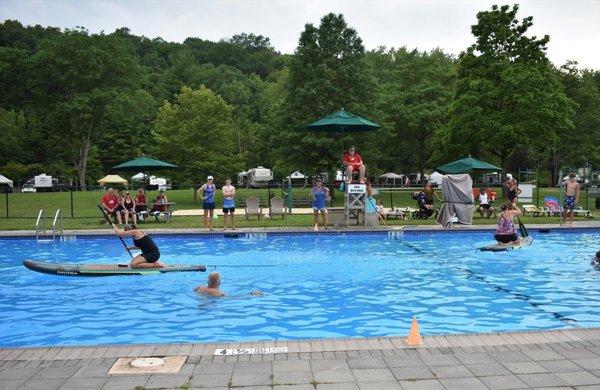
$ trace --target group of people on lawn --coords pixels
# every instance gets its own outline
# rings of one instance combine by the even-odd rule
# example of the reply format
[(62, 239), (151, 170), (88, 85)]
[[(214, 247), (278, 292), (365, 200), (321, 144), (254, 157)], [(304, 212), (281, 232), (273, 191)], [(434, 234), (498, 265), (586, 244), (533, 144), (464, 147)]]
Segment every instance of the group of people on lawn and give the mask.
[(144, 188), (139, 188), (134, 198), (129, 191), (120, 191), (116, 193), (113, 188), (109, 188), (106, 193), (101, 197), (101, 206), (108, 215), (113, 216), (118, 224), (124, 223), (126, 226), (131, 220), (134, 225), (137, 225), (138, 217), (143, 220), (149, 215), (156, 215), (159, 213), (165, 212), (168, 206), (168, 200), (164, 190), (160, 190), (158, 195), (153, 203), (150, 211), (148, 212), (147, 198)]

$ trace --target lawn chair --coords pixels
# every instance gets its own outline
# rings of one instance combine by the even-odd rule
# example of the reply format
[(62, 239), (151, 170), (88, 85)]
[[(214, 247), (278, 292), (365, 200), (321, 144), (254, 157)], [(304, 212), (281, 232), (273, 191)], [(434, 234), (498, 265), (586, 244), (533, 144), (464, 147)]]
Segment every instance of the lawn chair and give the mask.
[(522, 206), (523, 210), (523, 214), (525, 215), (529, 215), (535, 217), (542, 216), (545, 212), (544, 210), (540, 209), (535, 205), (524, 205)]
[(251, 215), (257, 215), (259, 220), (262, 218), (262, 207), (260, 206), (260, 202), (258, 198), (254, 197), (250, 197), (246, 199), (245, 215), (247, 220), (248, 220)]
[(593, 215), (590, 210), (584, 210), (582, 206), (578, 206), (573, 210), (574, 216), (582, 216), (586, 218), (593, 218)]
[(271, 199), (269, 213), (270, 218), (272, 219), (274, 215), (278, 215), (281, 214), (283, 220), (286, 216), (286, 211), (283, 198), (279, 197), (276, 196)]

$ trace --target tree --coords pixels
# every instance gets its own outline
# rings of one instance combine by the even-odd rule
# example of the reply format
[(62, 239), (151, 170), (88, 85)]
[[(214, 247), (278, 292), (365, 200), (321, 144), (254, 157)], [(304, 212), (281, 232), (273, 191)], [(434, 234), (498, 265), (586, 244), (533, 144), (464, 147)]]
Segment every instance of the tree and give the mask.
[(179, 166), (179, 170), (173, 174), (177, 179), (198, 182), (209, 174), (221, 179), (240, 171), (243, 166), (243, 155), (236, 153), (235, 133), (232, 116), (232, 107), (208, 88), (201, 86), (197, 91), (187, 87), (183, 87), (173, 103), (166, 102), (160, 109), (156, 121), (155, 127), (152, 133), (155, 140), (155, 155)]
[(17, 161), (21, 162), (28, 157), (23, 155), (24, 150), (25, 130), (25, 121), (23, 113), (6, 110), (0, 107), (0, 134), (2, 134), (2, 142), (0, 142), (0, 166), (11, 161), (17, 162)]
[(471, 154), (477, 157), (484, 153), (495, 156), (505, 169), (509, 158), (517, 148), (524, 147), (542, 151), (550, 151), (559, 141), (559, 134), (572, 128), (573, 104), (564, 93), (546, 56), (546, 46), (549, 40), (548, 35), (541, 38), (526, 35), (533, 22), (530, 16), (520, 21), (516, 19), (518, 5), (512, 6), (493, 6), (491, 10), (477, 13), (478, 23), (471, 28), (477, 41), (459, 56), (457, 91), (450, 109), (451, 118), (448, 127), (438, 134), (439, 139), (456, 147), (454, 153)]
[(318, 28), (310, 24), (306, 24), (305, 29), (301, 34), (295, 56), (291, 59), (288, 92), (280, 128), (281, 134), (278, 152), (280, 158), (287, 161), (287, 168), (307, 170), (330, 168), (340, 160), (341, 139), (339, 134), (334, 136), (313, 133), (306, 131), (306, 125), (326, 115), (343, 108), (355, 114), (369, 117), (371, 99), (374, 91), (374, 84), (364, 60), (364, 47), (360, 38), (355, 30), (347, 26), (343, 16), (331, 13), (324, 16)]
[(102, 34), (88, 35), (87, 31), (81, 30), (66, 30), (62, 35), (41, 41), (33, 60), (37, 80), (43, 81), (34, 84), (32, 91), (37, 107), (47, 113), (47, 136), (60, 148), (67, 150), (78, 172), (79, 183), (83, 191), (86, 187), (86, 170), (90, 149), (98, 137), (107, 107), (121, 91), (133, 89), (139, 84), (141, 70), (133, 54), (131, 46), (121, 38), (115, 35), (107, 36)]
[(382, 112), (383, 122), (388, 125), (390, 136), (382, 146), (387, 156), (398, 156), (392, 159), (393, 166), (388, 166), (388, 170), (393, 170), (401, 165), (404, 171), (418, 171), (424, 174), (425, 165), (431, 152), (431, 139), (436, 131), (447, 123), (447, 110), (454, 91), (455, 67), (452, 59), (438, 49), (428, 53), (421, 53), (416, 50), (409, 52), (403, 48), (386, 52), (381, 49), (369, 55), (369, 61), (379, 79), (379, 86), (377, 103), (378, 109)]

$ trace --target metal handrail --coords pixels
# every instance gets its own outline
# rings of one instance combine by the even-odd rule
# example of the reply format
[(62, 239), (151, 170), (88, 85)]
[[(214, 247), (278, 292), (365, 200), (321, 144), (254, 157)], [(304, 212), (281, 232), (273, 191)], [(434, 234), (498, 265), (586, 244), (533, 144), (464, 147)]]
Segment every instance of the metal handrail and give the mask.
[[(39, 232), (41, 231), (45, 234), (46, 229), (45, 228), (45, 214), (43, 209), (40, 209), (38, 215), (36, 222), (36, 240), (39, 239)], [(40, 229), (40, 220), (42, 222), (42, 226)]]
[[(53, 222), (52, 228), (53, 234), (53, 241), (55, 237), (57, 230), (60, 230), (60, 234), (62, 235), (63, 231), (63, 221), (61, 209), (57, 209)], [(60, 224), (59, 229), (56, 228), (57, 221), (60, 216)]]

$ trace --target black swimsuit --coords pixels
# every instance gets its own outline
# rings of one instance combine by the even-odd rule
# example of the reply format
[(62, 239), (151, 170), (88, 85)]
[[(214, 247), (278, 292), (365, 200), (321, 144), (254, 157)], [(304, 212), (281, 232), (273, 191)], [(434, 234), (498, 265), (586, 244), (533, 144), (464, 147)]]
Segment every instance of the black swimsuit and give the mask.
[(142, 256), (146, 259), (147, 262), (152, 263), (158, 261), (160, 257), (160, 253), (158, 248), (150, 236), (145, 235), (138, 240), (133, 238), (133, 243), (136, 247), (140, 248), (142, 252)]

